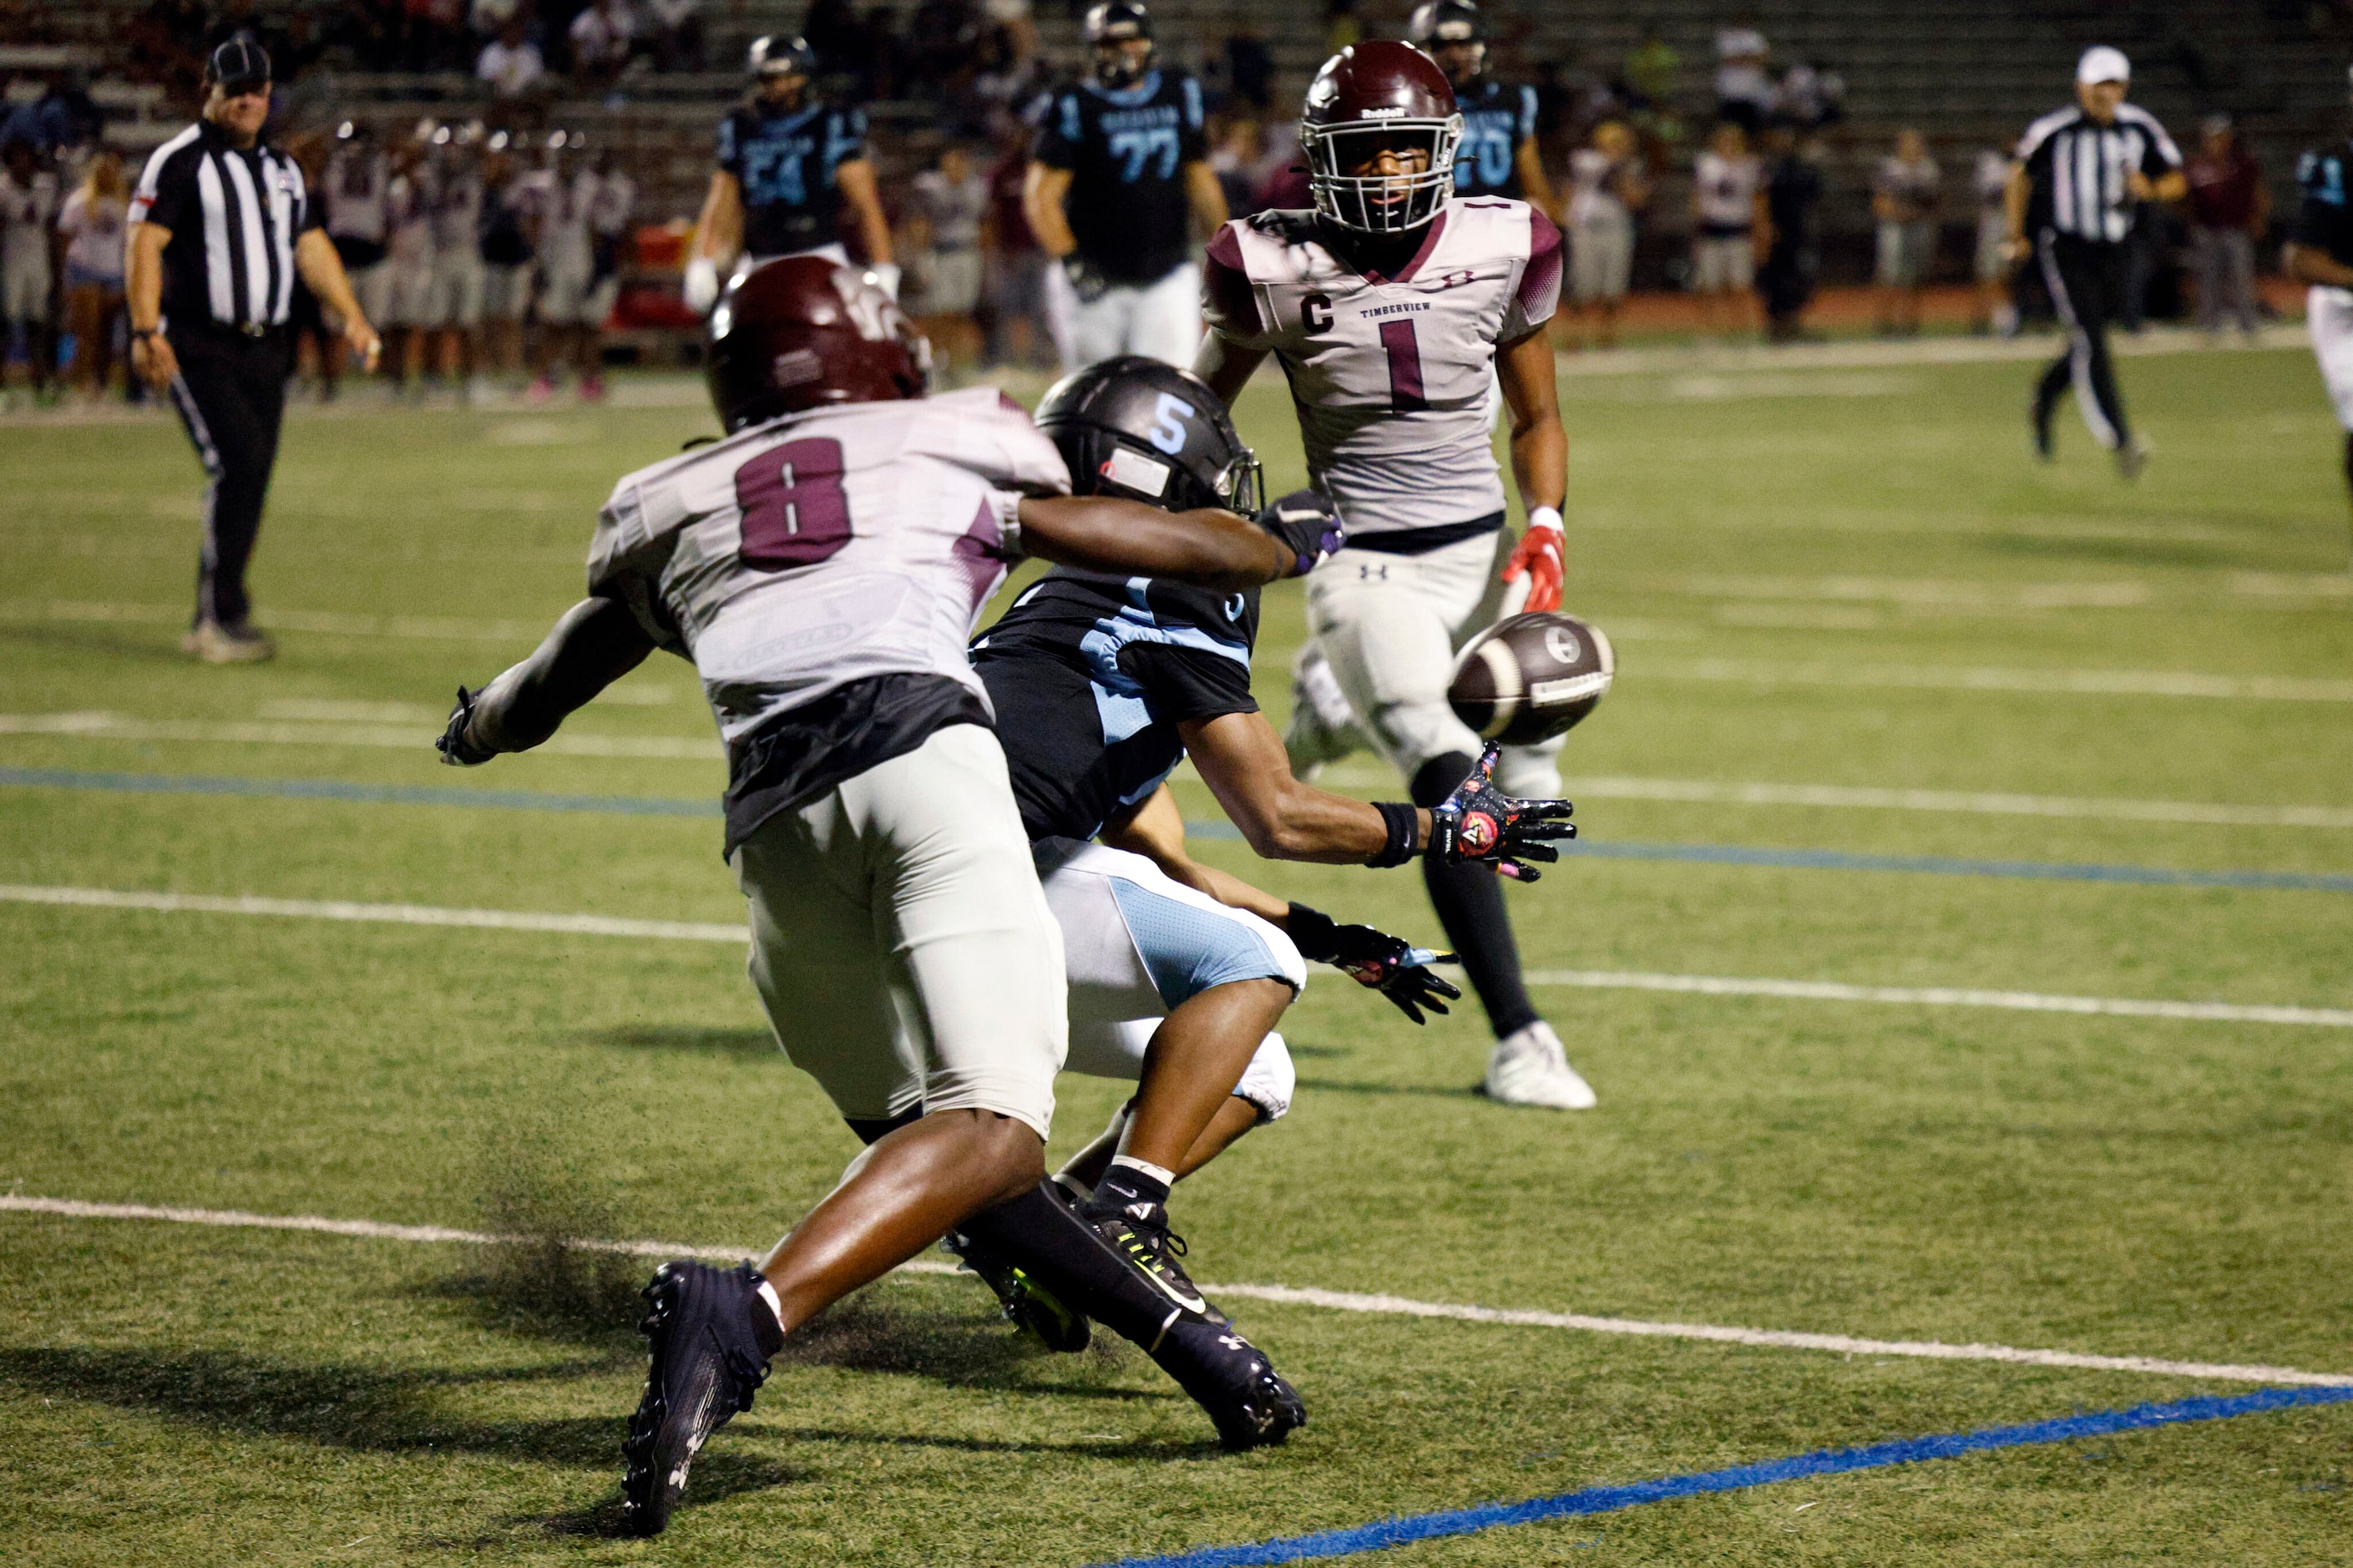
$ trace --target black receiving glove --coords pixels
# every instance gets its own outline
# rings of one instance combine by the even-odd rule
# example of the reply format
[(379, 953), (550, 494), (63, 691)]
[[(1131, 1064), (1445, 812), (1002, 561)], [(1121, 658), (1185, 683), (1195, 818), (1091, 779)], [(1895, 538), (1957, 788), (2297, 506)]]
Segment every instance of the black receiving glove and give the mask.
[(443, 731), (435, 743), (442, 763), (448, 765), (476, 766), (486, 763), (498, 753), (470, 738), (469, 730), (480, 692), (469, 692), (462, 685), (458, 689), (456, 703)]
[(1296, 569), (1285, 575), (1299, 576), (1308, 573), (1343, 547), (1346, 538), (1345, 527), (1332, 503), (1315, 491), (1302, 489), (1284, 496), (1260, 511), (1254, 521), (1293, 552), (1296, 559)]
[(1074, 252), (1060, 259), (1063, 271), (1077, 298), (1082, 303), (1092, 304), (1102, 299), (1112, 287), (1110, 280), (1096, 265)]
[(1324, 913), (1303, 904), (1292, 903), (1287, 922), (1288, 932), (1304, 958), (1335, 965), (1366, 986), (1377, 991), (1419, 1025), (1425, 1023), (1424, 1013), (1448, 1014), (1445, 1001), (1461, 999), (1461, 991), (1429, 969), (1430, 964), (1460, 963), (1455, 954), (1414, 948), (1403, 940), (1366, 925), (1338, 923)]
[(1574, 807), (1565, 800), (1527, 801), (1506, 796), (1493, 787), (1492, 778), (1501, 746), (1490, 742), (1471, 774), (1432, 812), (1432, 840), (1426, 853), (1448, 862), (1485, 864), (1499, 874), (1532, 883), (1541, 874), (1525, 861), (1556, 862), (1560, 856), (1553, 841), (1574, 839), (1577, 829), (1567, 821)]

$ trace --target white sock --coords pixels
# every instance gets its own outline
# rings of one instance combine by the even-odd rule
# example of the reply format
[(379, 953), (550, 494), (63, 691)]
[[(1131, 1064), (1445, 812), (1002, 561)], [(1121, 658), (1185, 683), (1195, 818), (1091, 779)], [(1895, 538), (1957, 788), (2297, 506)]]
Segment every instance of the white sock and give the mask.
[(771, 1284), (763, 1278), (757, 1288), (757, 1292), (776, 1316), (780, 1331), (783, 1326), (783, 1316), (780, 1300)]
[(1156, 1180), (1165, 1187), (1173, 1187), (1176, 1178), (1173, 1173), (1162, 1167), (1123, 1153), (1114, 1156), (1111, 1162), (1112, 1166), (1126, 1166)]

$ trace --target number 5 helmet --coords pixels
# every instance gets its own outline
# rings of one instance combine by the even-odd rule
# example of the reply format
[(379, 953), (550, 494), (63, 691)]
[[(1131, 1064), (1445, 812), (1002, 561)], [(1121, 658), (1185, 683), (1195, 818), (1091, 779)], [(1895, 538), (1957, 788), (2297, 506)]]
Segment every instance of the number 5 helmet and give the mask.
[(1036, 425), (1057, 446), (1070, 470), (1074, 494), (1118, 494), (1173, 511), (1212, 506), (1249, 515), (1260, 509), (1262, 485), (1258, 458), (1240, 440), (1221, 402), (1204, 382), (1190, 373), (1145, 356), (1129, 355), (1102, 362), (1050, 387), (1036, 411)]
[[(1464, 125), (1447, 76), (1428, 55), (1406, 43), (1380, 40), (1356, 44), (1325, 61), (1308, 89), (1299, 133), (1316, 209), (1326, 218), (1346, 228), (1371, 233), (1403, 233), (1427, 225), (1454, 189), (1453, 161)], [(1404, 164), (1396, 174), (1354, 173), (1384, 152), (1396, 152)]]
[(801, 256), (768, 262), (742, 279), (722, 298), (708, 324), (705, 378), (723, 426), (731, 434), (749, 426), (822, 405), (920, 398), (928, 391), (930, 347), (883, 290), (860, 272), (819, 257)]

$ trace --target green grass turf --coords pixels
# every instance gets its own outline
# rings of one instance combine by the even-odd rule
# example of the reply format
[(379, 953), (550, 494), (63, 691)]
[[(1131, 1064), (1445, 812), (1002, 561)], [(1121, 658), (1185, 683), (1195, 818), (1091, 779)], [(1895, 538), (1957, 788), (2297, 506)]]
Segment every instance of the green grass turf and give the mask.
[[(621, 1277), (463, 1248), (0, 1214), (0, 1510), (38, 1562), (632, 1561), (1072, 1564), (2233, 1387), (2158, 1376), (1859, 1358), (1246, 1306), (1240, 1316), (1310, 1399), (1314, 1425), (1276, 1453), (1219, 1457), (1192, 1409), (1133, 1352), (1056, 1360), (1011, 1342), (966, 1281), (891, 1282), (827, 1319), (700, 1465), (691, 1507), (658, 1545), (607, 1540), (619, 1426), (639, 1374)], [(1542, 997), (1604, 1104), (1574, 1119), (1499, 1110), (1471, 1094), (1485, 1041), (1473, 1016), (1417, 1030), (1329, 974), (1285, 1018), (1303, 1081), (1297, 1110), (1179, 1194), (1200, 1276), (1694, 1321), (2353, 1370), (2353, 1038), (2337, 1031), (1577, 990)], [(2131, 361), (2124, 380), (2160, 458), (2126, 488), (2070, 426), (2052, 468), (2023, 457), (2023, 365), (1654, 371), (1563, 378), (1573, 456), (1571, 603), (1619, 634), (1621, 685), (1568, 751), (1573, 773), (2353, 807), (2353, 704), (1761, 684), (1691, 679), (1696, 665), (2157, 670), (2335, 680), (2353, 670), (2336, 435), (2307, 357), (2234, 353)], [(852, 1142), (777, 1052), (726, 946), (0, 905), (0, 1186), (47, 1195), (762, 1245), (830, 1183)], [(421, 749), (451, 686), (490, 675), (576, 593), (588, 519), (615, 476), (709, 426), (697, 407), (297, 414), (254, 579), (262, 615), (444, 617), (405, 637), (288, 630), (270, 667), (199, 669), (174, 651), (195, 548), (194, 460), (169, 425), (16, 426), (0, 432), (0, 712), (416, 731), (410, 749), (0, 734), (0, 766), (305, 777), (451, 787), (710, 797), (717, 762), (533, 755), (457, 774)], [(1585, 860), (1513, 895), (1529, 964), (2353, 1006), (2347, 897)], [(2303, 1563), (2352, 1557), (2353, 1415), (2327, 1408), (1788, 1486), (1405, 1549), (1400, 1563), (2168, 1561)], [(8, 788), (0, 792), (0, 881), (730, 920), (739, 910), (711, 821)], [(1578, 815), (1592, 837), (2346, 873), (2353, 836), (2337, 831), (1593, 800)], [(1261, 865), (1229, 842), (1202, 852), (1290, 896), (1434, 937), (1412, 875)], [(706, 739), (689, 672), (665, 662), (577, 717), (578, 733)], [(1240, 414), (1279, 487), (1302, 478), (1279, 389), (1257, 386)], [(1259, 689), (1279, 715), (1300, 600), (1271, 592)], [(1090, 1136), (1121, 1091), (1066, 1078), (1058, 1147)], [(1394, 794), (1364, 758), (1338, 774), (1362, 793)]]

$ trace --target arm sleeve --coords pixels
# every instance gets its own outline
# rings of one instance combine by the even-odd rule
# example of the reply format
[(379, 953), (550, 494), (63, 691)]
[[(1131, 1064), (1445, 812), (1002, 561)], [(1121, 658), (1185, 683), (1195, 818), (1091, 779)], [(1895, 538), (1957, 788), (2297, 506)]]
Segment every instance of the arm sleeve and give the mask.
[(742, 177), (742, 159), (735, 115), (730, 113), (720, 121), (715, 135), (715, 163), (718, 169), (736, 177), (740, 181)]
[(1205, 112), (1202, 89), (1198, 79), (1188, 75), (1182, 79), (1180, 92), (1182, 105), (1179, 132), (1179, 154), (1181, 163), (1205, 162), (1209, 155), (1205, 129)]
[(837, 151), (836, 163), (864, 158), (867, 154), (866, 142), (868, 132), (867, 117), (862, 110), (850, 109), (839, 116), (835, 131)]
[(1118, 655), (1119, 667), (1143, 687), (1155, 719), (1176, 723), (1260, 710), (1250, 692), (1249, 668), (1239, 659), (1206, 650), (1166, 644), (1139, 642), (1127, 646)]
[(1033, 159), (1045, 166), (1061, 170), (1075, 170), (1082, 131), (1077, 95), (1068, 92), (1054, 96), (1039, 127), (1032, 153)]
[[(1037, 428), (1025, 408), (998, 392), (991, 401), (951, 413), (935, 404), (930, 412), (938, 416), (934, 433), (917, 437), (921, 447), (975, 474), (994, 489), (1010, 494), (1016, 502), (1023, 495), (1068, 495), (1071, 488), (1069, 471), (1057, 447)], [(1001, 510), (1009, 517), (1010, 505)]]
[(658, 647), (683, 655), (683, 643), (659, 602), (659, 583), (678, 539), (674, 528), (654, 532), (649, 527), (638, 486), (624, 480), (601, 511), (590, 551), (586, 590), (591, 596), (617, 600), (625, 605)]
[(2142, 123), (2147, 132), (2149, 144), (2142, 162), (2143, 173), (2152, 178), (2182, 167), (2184, 160), (2177, 146), (2160, 123), (2152, 117), (2144, 117)]
[(1524, 85), (1520, 89), (1520, 111), (1517, 117), (1517, 141), (1525, 142), (1535, 135), (1538, 118), (1539, 100), (1535, 87)]
[(1541, 212), (1530, 206), (1530, 255), (1499, 331), (1499, 342), (1515, 342), (1550, 320), (1557, 310), (1563, 267), (1563, 245), (1558, 228)]
[(300, 165), (289, 156), (285, 162), (296, 207), (295, 231), (297, 236), (323, 227), (322, 216)]
[(131, 224), (151, 223), (175, 233), (185, 215), (193, 182), (193, 157), (183, 157), (166, 145), (151, 157), (133, 192), (127, 216)]
[(2304, 195), (2288, 237), (2292, 242), (2334, 254), (2348, 227), (2348, 211), (2341, 165), (2336, 159), (2307, 152), (2299, 161), (2296, 174)]
[(1255, 289), (1248, 275), (1240, 243), (1236, 219), (1222, 226), (1208, 247), (1203, 274), (1203, 313), (1208, 329), (1241, 348), (1261, 349), (1271, 345)]

